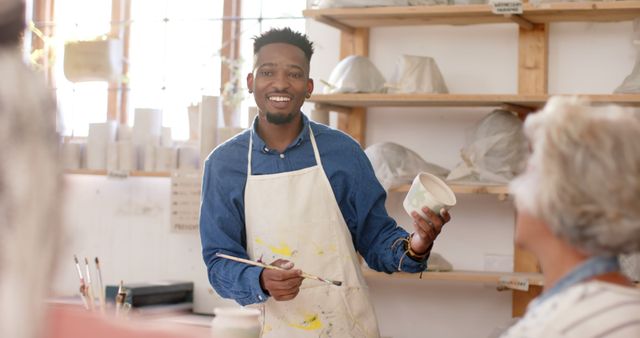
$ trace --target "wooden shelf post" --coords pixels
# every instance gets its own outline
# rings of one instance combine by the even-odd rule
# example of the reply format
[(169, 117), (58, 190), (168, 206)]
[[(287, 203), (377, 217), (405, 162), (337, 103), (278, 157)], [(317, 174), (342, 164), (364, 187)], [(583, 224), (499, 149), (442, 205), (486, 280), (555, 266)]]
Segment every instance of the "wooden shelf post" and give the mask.
[[(547, 94), (548, 88), (548, 47), (549, 43), (548, 28), (548, 24), (535, 24), (531, 29), (519, 28), (519, 58), (518, 81), (518, 94)], [(526, 308), (529, 302), (543, 291), (541, 287), (531, 287), (528, 292), (518, 291), (513, 291), (512, 300), (512, 315), (515, 317), (520, 317), (526, 312)], [(520, 272), (539, 273), (540, 271), (536, 258), (532, 254), (515, 247), (514, 254), (514, 272)]]
[[(365, 139), (366, 115), (366, 108), (362, 107), (351, 108), (350, 113), (338, 113), (338, 129), (344, 131), (357, 140), (362, 148), (366, 148)], [(350, 55), (368, 56), (369, 50), (369, 28), (357, 28), (352, 31), (341, 31), (340, 60)]]

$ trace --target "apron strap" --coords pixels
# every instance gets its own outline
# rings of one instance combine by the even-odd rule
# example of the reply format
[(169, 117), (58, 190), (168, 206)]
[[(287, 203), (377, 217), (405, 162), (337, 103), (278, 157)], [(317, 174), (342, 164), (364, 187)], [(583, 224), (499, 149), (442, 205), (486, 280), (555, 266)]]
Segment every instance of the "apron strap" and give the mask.
[(252, 143), (253, 135), (253, 130), (251, 130), (250, 135), (248, 151), (248, 160), (247, 175), (250, 176), (251, 176), (251, 169), (252, 151), (252, 147), (253, 141)]
[(310, 124), (309, 125), (309, 132), (311, 141), (313, 148), (316, 161), (317, 165), (321, 167), (322, 167), (321, 159), (320, 157), (319, 150), (318, 150), (315, 138)]
[[(309, 132), (312, 145), (314, 152), (315, 159), (318, 166), (322, 167), (321, 159), (314, 135), (310, 124), (309, 127)], [(249, 142), (248, 153), (247, 175), (251, 177), (251, 166), (252, 156), (253, 134), (253, 130), (251, 130)]]

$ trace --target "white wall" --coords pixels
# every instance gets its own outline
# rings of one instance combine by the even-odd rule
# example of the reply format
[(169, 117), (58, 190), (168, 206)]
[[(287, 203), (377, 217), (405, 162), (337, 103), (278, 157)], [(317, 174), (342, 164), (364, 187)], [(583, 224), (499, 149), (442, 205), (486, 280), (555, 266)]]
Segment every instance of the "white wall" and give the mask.
[[(370, 59), (388, 80), (399, 57), (402, 53), (435, 57), (451, 93), (484, 94), (517, 93), (517, 25), (499, 25), (400, 27), (373, 28), (370, 32)], [(511, 313), (511, 293), (496, 291), (494, 285), (397, 280), (370, 280), (371, 291), (378, 315), (382, 334), (396, 338), (423, 337), (487, 337), (493, 330), (509, 321)], [(632, 44), (632, 23), (563, 23), (550, 25), (549, 72), (549, 93), (610, 94), (630, 72), (635, 61), (636, 51)], [(373, 108), (368, 110), (366, 140), (367, 145), (387, 141), (392, 141), (411, 148), (427, 160), (452, 169), (459, 160), (459, 152), (470, 130), (491, 109), (423, 108)], [(441, 253), (457, 269), (482, 270), (493, 259), (513, 255), (514, 210), (510, 202), (500, 202), (494, 196), (459, 196), (459, 203), (452, 212), (453, 218), (438, 239), (433, 251)], [(312, 76), (316, 81), (316, 92), (321, 92), (323, 88), (318, 79), (328, 79), (331, 71), (338, 61), (339, 31), (310, 20), (307, 32), (316, 44), (316, 54), (312, 63)], [(391, 193), (387, 203), (388, 212), (402, 224), (411, 225), (401, 206), (403, 195)]]
[[(132, 282), (160, 279), (184, 279), (196, 281), (201, 299), (212, 299), (207, 290), (198, 234), (176, 234), (169, 231), (169, 178), (130, 178), (124, 180), (76, 175), (68, 177), (67, 223), (69, 234), (59, 276), (53, 282), (56, 293), (63, 295), (75, 294), (78, 286), (71, 255), (101, 257), (106, 283), (114, 284), (120, 279)], [(517, 31), (515, 25), (453, 26), (389, 28), (371, 29), (370, 57), (385, 77), (389, 77), (400, 53), (434, 56), (452, 93), (517, 93)], [(369, 280), (383, 335), (399, 338), (418, 337), (485, 337), (496, 327), (510, 319), (511, 293), (495, 291), (494, 285), (398, 280)], [(608, 24), (567, 23), (551, 25), (549, 91), (553, 93), (610, 93), (630, 71), (635, 61), (630, 22)], [(400, 143), (416, 151), (427, 160), (452, 168), (458, 161), (458, 153), (470, 128), (490, 110), (484, 109), (375, 108), (368, 111), (366, 144), (387, 141)], [(458, 269), (483, 270), (488, 257), (513, 256), (512, 244), (514, 211), (510, 202), (501, 202), (492, 196), (459, 196), (459, 205), (452, 211), (453, 219), (440, 236), (434, 250), (442, 254)], [(316, 92), (322, 91), (319, 79), (327, 79), (331, 70), (338, 62), (339, 34), (335, 29), (310, 21), (307, 32), (316, 44), (316, 54), (312, 63), (312, 77), (316, 79)], [(387, 204), (389, 211), (402, 224), (412, 224), (401, 208), (402, 195), (390, 194)], [(210, 307), (215, 301), (209, 301), (202, 307)]]
[[(126, 283), (133, 283), (166, 280), (194, 281), (197, 302), (194, 304), (197, 311), (211, 313), (215, 305), (234, 304), (230, 301), (222, 300), (214, 293), (207, 280), (206, 269), (202, 260), (199, 233), (178, 233), (170, 231), (170, 178), (137, 177), (124, 179), (99, 176), (67, 175), (65, 180), (67, 197), (65, 212), (67, 231), (67, 237), (64, 244), (57, 276), (53, 282), (54, 294), (58, 296), (76, 295), (79, 284), (73, 261), (74, 253), (82, 260), (86, 257), (90, 259), (92, 274), (94, 257), (99, 256), (104, 285), (117, 285), (121, 279)], [(93, 273), (94, 282), (98, 278)]]

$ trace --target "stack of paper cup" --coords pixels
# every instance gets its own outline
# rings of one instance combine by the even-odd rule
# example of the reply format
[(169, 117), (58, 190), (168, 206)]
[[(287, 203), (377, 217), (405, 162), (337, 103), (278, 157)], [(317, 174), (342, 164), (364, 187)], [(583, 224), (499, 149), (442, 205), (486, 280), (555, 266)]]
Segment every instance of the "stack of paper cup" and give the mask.
[[(162, 111), (157, 109), (141, 108), (135, 108), (135, 115), (132, 139), (137, 153), (137, 167), (143, 170), (154, 170), (155, 164), (155, 160), (154, 147), (160, 145), (160, 143), (162, 132)], [(153, 163), (148, 163), (153, 159)], [(149, 148), (151, 153), (149, 154)]]
[(106, 168), (108, 172), (112, 172), (118, 170), (119, 162), (118, 146), (117, 142), (113, 142), (108, 144), (107, 149), (107, 157)]
[(177, 167), (177, 162), (178, 154), (177, 149), (173, 147), (168, 147), (160, 146), (156, 148), (156, 171), (174, 171)]
[(134, 146), (130, 139), (125, 141), (117, 141), (118, 155), (118, 170), (127, 172), (132, 171), (137, 169), (136, 164), (137, 160)]
[(78, 169), (82, 168), (82, 156), (85, 145), (84, 143), (76, 142), (66, 142), (62, 144), (62, 148), (63, 164), (65, 169)]
[(152, 144), (148, 143), (143, 146), (141, 170), (146, 171), (154, 171), (156, 164), (156, 153), (155, 148), (156, 150), (157, 145)]
[(108, 144), (114, 142), (116, 137), (116, 124), (114, 120), (101, 123), (91, 123), (89, 126), (89, 133), (87, 141), (86, 153), (87, 169), (95, 169), (102, 170), (107, 168), (107, 150)]
[(132, 139), (132, 134), (133, 132), (131, 127), (125, 124), (121, 124), (118, 126), (117, 135), (117, 141), (131, 141)]
[(200, 136), (200, 104), (196, 105), (190, 105), (188, 108), (189, 132), (189, 140), (196, 141), (194, 140), (199, 140)]
[(169, 147), (173, 146), (172, 131), (170, 127), (162, 127), (161, 134), (160, 146)]
[(200, 157), (203, 161), (216, 146), (217, 144), (217, 139), (218, 119), (220, 104), (220, 98), (216, 96), (203, 96), (200, 106)]
[(108, 147), (107, 162), (107, 170), (111, 172), (114, 171), (128, 172), (137, 170), (136, 163), (136, 155), (131, 140), (124, 141), (117, 141), (114, 143), (110, 143)]
[(186, 143), (178, 146), (178, 170), (196, 170), (200, 169), (200, 148), (195, 144), (190, 143)]

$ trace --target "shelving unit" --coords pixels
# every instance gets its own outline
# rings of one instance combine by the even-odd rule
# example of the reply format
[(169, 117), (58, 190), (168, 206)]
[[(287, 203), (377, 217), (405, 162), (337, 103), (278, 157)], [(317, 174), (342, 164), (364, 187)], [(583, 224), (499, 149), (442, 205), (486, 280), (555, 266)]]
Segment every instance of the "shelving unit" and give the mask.
[[(536, 110), (542, 107), (550, 96), (545, 94), (427, 94), (405, 94), (352, 93), (348, 94), (315, 94), (308, 100), (325, 110), (345, 110), (356, 107), (503, 107), (507, 109), (517, 107), (526, 110)], [(593, 94), (588, 95), (580, 94), (595, 104), (602, 104), (613, 103), (625, 106), (640, 106), (640, 95), (620, 94), (603, 95)]]
[[(145, 177), (170, 177), (172, 172), (158, 172), (136, 171), (132, 171), (127, 173), (122, 173), (121, 176), (119, 172), (117, 176)], [(85, 175), (99, 175), (106, 176), (110, 174), (106, 170), (84, 169), (66, 169), (64, 174)]]
[[(508, 187), (504, 185), (474, 184), (449, 184), (453, 191), (458, 194), (492, 194), (497, 195), (500, 197), (508, 195)], [(139, 177), (171, 177), (173, 172), (159, 172), (137, 171), (132, 171), (130, 172), (115, 173), (116, 176)], [(83, 175), (108, 176), (114, 173), (110, 173), (106, 170), (84, 169), (66, 169), (63, 173), (73, 175)], [(393, 192), (408, 192), (411, 185), (406, 185), (390, 190)]]
[[(348, 133), (365, 147), (366, 111), (367, 107), (499, 107), (516, 112), (522, 117), (544, 105), (549, 96), (547, 83), (548, 73), (549, 23), (582, 21), (609, 22), (632, 20), (640, 16), (640, 1), (609, 1), (605, 2), (578, 2), (550, 3), (533, 6), (527, 3), (523, 4), (523, 13), (519, 15), (499, 15), (492, 13), (490, 5), (448, 5), (392, 7), (310, 9), (303, 12), (304, 16), (341, 30), (339, 59), (352, 55), (369, 56), (369, 31), (370, 27), (425, 25), (471, 25), (501, 23), (518, 25), (518, 93), (501, 95), (487, 94), (347, 94), (313, 95), (309, 101), (314, 102), (317, 110), (338, 112), (338, 128)], [(613, 103), (629, 106), (640, 106), (640, 95), (634, 94), (617, 95), (607, 94), (588, 94), (588, 98), (595, 103)], [(514, 255), (514, 270), (518, 273), (539, 273), (537, 261), (531, 254), (516, 248)], [(512, 310), (513, 316), (520, 316), (525, 312), (527, 304), (541, 292), (541, 287), (535, 287), (526, 292), (514, 291)], [(455, 280), (468, 278), (469, 273), (427, 273), (432, 279)], [(476, 193), (493, 193), (505, 196), (507, 187), (491, 188), (473, 185), (470, 190)], [(479, 274), (478, 280), (495, 280), (495, 275)], [(399, 274), (396, 278), (413, 278)], [(406, 191), (408, 186), (397, 190)]]
[[(501, 196), (505, 196), (509, 194), (508, 186), (504, 185), (492, 184), (473, 184), (451, 183), (448, 182), (449, 187), (457, 194), (489, 194)], [(409, 191), (411, 185), (404, 185), (397, 188), (391, 189), (390, 192), (398, 192), (405, 193)]]
[(498, 286), (502, 284), (501, 281), (505, 280), (509, 282), (524, 281), (528, 282), (528, 286), (533, 286), (540, 287), (544, 285), (544, 281), (542, 275), (537, 273), (520, 273), (498, 272), (471, 271), (457, 270), (442, 272), (431, 272), (429, 271), (421, 273), (406, 273), (402, 272), (398, 273), (390, 274), (375, 271), (369, 268), (363, 268), (363, 274), (366, 278), (381, 279), (403, 279), (422, 280), (429, 281), (433, 280), (448, 281), (454, 281), (476, 283), (489, 283)]
[[(640, 16), (640, 1), (608, 1), (597, 2), (546, 3), (536, 6), (524, 3), (522, 15), (501, 15), (493, 14), (489, 5), (451, 5), (351, 8), (309, 9), (303, 12), (304, 16), (334, 27), (341, 31), (341, 42), (340, 59), (350, 55), (368, 56), (369, 27), (421, 25), (469, 25), (503, 23), (514, 23), (520, 25), (519, 40), (519, 86), (517, 94), (492, 95), (482, 94), (351, 94), (313, 95), (309, 101), (317, 103), (316, 109), (339, 112), (339, 128), (346, 131), (364, 145), (366, 107), (501, 107), (525, 114), (541, 107), (548, 98), (547, 85), (548, 23), (579, 21), (610, 22), (630, 20)], [(612, 95), (590, 94), (589, 99), (597, 103), (613, 103), (629, 106), (640, 106), (640, 95)]]
[(343, 31), (353, 32), (356, 28), (390, 26), (425, 25), (468, 25), (502, 23), (516, 23), (522, 27), (530, 29), (535, 24), (543, 24), (555, 22), (585, 21), (610, 22), (632, 20), (640, 15), (640, 1), (618, 1), (596, 2), (583, 2), (547, 3), (538, 6), (523, 4), (523, 15), (497, 15), (491, 12), (491, 7), (485, 4), (473, 5), (445, 5), (423, 6), (388, 7), (345, 8), (309, 9), (303, 12), (304, 16), (334, 27)]

